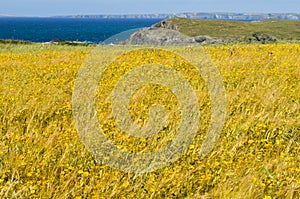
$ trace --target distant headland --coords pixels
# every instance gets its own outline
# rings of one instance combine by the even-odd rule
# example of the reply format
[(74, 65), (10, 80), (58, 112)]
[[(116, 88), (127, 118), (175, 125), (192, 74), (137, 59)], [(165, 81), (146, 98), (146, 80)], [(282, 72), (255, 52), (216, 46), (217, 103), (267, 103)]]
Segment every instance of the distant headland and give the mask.
[(213, 13), (191, 12), (186, 12), (188, 13), (168, 14), (127, 14), (121, 15), (123, 14), (117, 15), (79, 15), (57, 16), (53, 16), (55, 17), (62, 18), (60, 17), (69, 18), (101, 18), (106, 19), (113, 18), (136, 19), (141, 18), (148, 19), (146, 18), (151, 19), (159, 18), (157, 19), (179, 18), (177, 17), (184, 18), (200, 19), (204, 19), (231, 20), (247, 20), (251, 21), (256, 20), (277, 19), (286, 20), (300, 20), (300, 13)]

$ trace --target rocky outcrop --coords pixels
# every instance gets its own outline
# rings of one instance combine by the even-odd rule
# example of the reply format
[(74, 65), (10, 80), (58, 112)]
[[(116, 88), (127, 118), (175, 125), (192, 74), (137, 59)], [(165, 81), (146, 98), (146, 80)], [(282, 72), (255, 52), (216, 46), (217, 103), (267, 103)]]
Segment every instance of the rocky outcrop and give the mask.
[(131, 35), (130, 38), (124, 43), (136, 45), (143, 44), (154, 44), (158, 45), (181, 44), (188, 44), (195, 43), (195, 38), (184, 35), (177, 31), (169, 29), (163, 28), (151, 27), (153, 28), (149, 28), (143, 29)]
[(269, 34), (259, 33), (255, 33), (252, 35), (256, 40), (256, 41), (264, 43), (269, 42), (276, 42), (277, 40), (278, 39), (274, 36)]
[(213, 38), (209, 36), (205, 35), (201, 35), (194, 37), (190, 37), (183, 34), (178, 31), (170, 29), (154, 27), (150, 27), (152, 28), (146, 28), (132, 34), (129, 39), (122, 43), (125, 44), (140, 45), (145, 44), (162, 45), (166, 45), (195, 44), (220, 44), (233, 42), (237, 42), (237, 39), (227, 38)]
[[(252, 35), (253, 37), (247, 40), (243, 40), (236, 38), (214, 38), (207, 35), (201, 35), (193, 37), (190, 37), (179, 32), (179, 31), (172, 29), (175, 28), (162, 22), (157, 24), (151, 27), (143, 29), (132, 34), (129, 39), (121, 43), (125, 44), (140, 45), (144, 44), (159, 45), (164, 45), (197, 44), (222, 44), (231, 43), (244, 42), (273, 43), (277, 41), (276, 37), (272, 36), (273, 35), (265, 34), (261, 33), (261, 34), (256, 33)], [(167, 27), (163, 29), (161, 26)]]
[(160, 22), (153, 25), (152, 24), (152, 28), (163, 28), (173, 30), (179, 30), (179, 27), (177, 25), (173, 24), (169, 21), (162, 21)]
[(201, 43), (206, 42), (210, 42), (214, 39), (212, 37), (205, 35), (200, 35), (195, 37), (194, 37), (196, 42)]
[(221, 44), (226, 43), (237, 42), (238, 40), (239, 39), (227, 38), (213, 38), (209, 36), (205, 35), (201, 35), (194, 37), (194, 38), (197, 43), (206, 44)]

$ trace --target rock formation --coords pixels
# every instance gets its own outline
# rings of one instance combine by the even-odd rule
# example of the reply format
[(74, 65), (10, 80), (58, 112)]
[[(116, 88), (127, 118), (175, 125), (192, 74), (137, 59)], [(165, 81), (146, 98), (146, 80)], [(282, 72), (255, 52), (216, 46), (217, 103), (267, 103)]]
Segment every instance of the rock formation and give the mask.
[(151, 27), (153, 28), (146, 28), (139, 31), (135, 33), (130, 36), (129, 40), (125, 41), (125, 43), (134, 44), (132, 45), (147, 44), (165, 45), (170, 44), (188, 44), (195, 43), (195, 38), (184, 35), (177, 31), (169, 29), (163, 28)]
[(174, 30), (179, 30), (179, 27), (174, 24), (171, 23), (167, 21), (162, 21), (158, 23), (157, 23), (152, 26), (154, 28), (162, 28)]
[(254, 33), (252, 36), (258, 41), (263, 43), (268, 42), (276, 42), (277, 40), (278, 39), (274, 36), (268, 34), (260, 33)]

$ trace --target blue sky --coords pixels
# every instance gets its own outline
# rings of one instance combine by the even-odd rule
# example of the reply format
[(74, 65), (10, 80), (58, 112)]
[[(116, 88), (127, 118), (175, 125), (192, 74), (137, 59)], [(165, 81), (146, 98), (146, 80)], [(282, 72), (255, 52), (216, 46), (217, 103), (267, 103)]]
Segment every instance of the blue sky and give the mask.
[(129, 14), (152, 13), (169, 13), (192, 12), (240, 12), (263, 13), (288, 13), (286, 12), (296, 13), (300, 12), (300, 0), (0, 0), (0, 14), (8, 14), (20, 16), (51, 16), (62, 15), (85, 14)]

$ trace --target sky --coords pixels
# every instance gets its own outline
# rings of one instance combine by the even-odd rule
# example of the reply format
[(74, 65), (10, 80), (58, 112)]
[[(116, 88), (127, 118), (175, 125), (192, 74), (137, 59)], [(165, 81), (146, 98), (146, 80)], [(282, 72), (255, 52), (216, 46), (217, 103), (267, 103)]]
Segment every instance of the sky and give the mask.
[(54, 16), (90, 14), (141, 14), (164, 13), (198, 12), (228, 12), (245, 13), (243, 12), (252, 13), (300, 13), (300, 0), (0, 0), (0, 15), (32, 16)]

